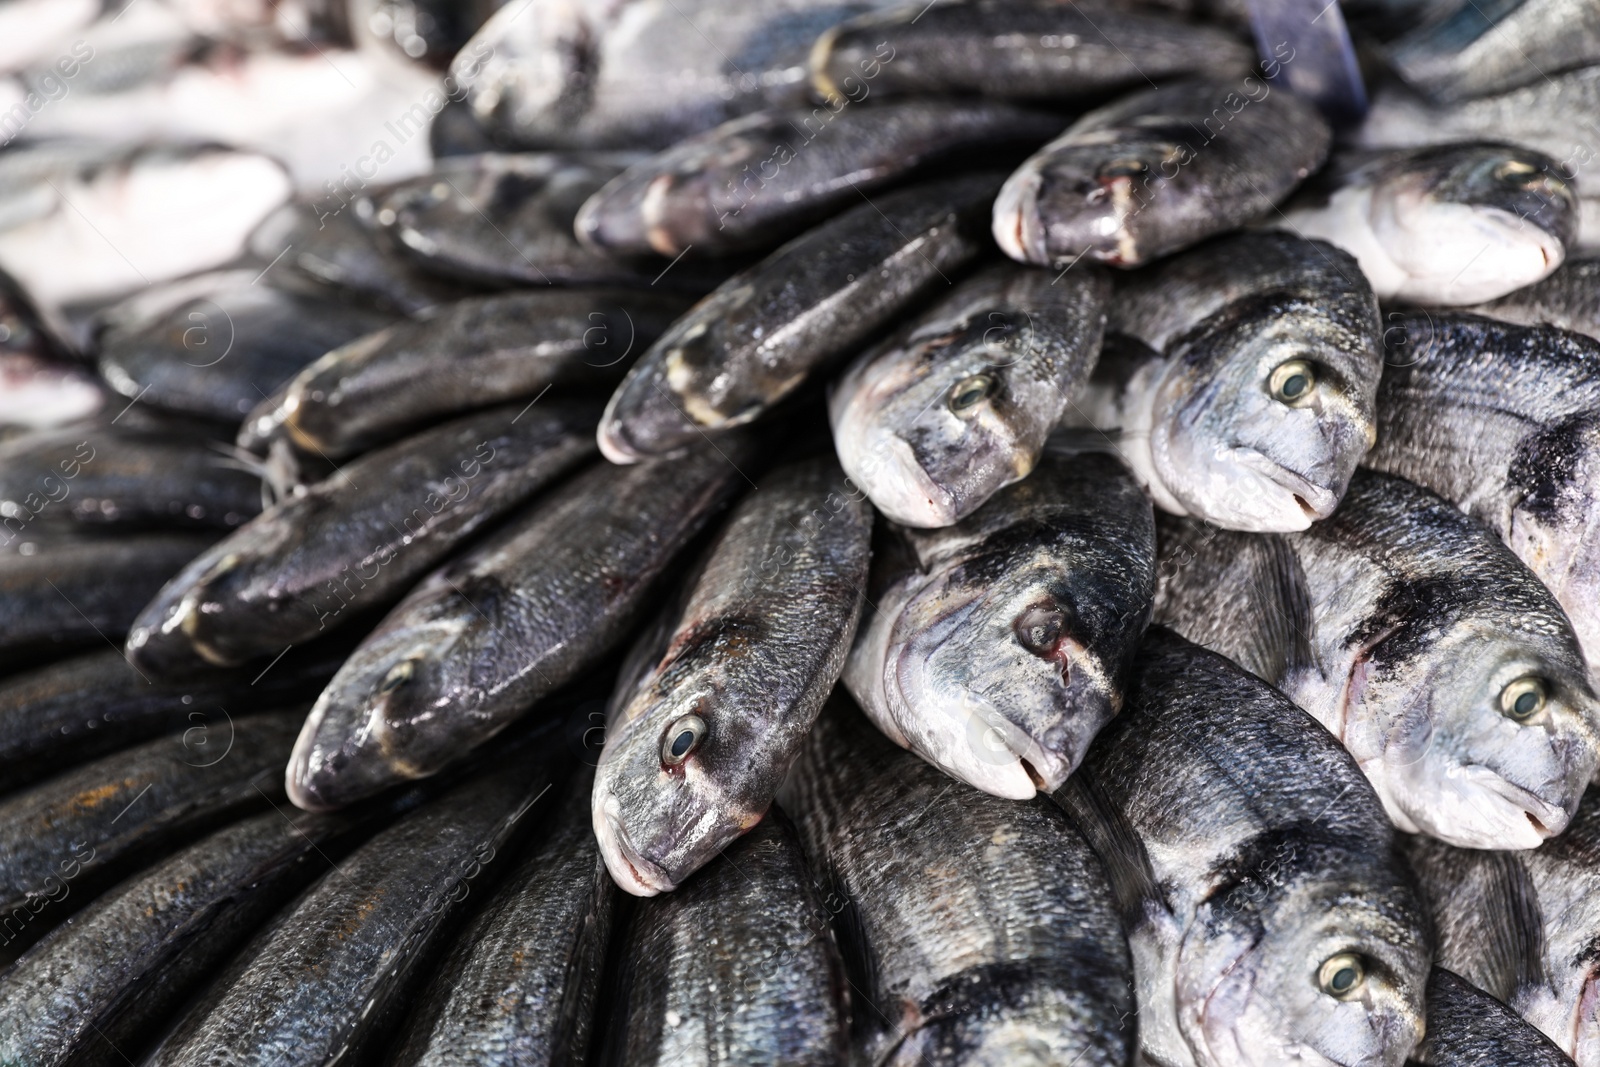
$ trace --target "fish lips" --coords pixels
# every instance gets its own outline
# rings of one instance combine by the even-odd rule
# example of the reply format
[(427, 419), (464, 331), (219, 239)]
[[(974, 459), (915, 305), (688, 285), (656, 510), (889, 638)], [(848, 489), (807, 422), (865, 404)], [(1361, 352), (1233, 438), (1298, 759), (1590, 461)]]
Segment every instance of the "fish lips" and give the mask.
[(618, 886), (634, 896), (649, 897), (673, 890), (677, 883), (662, 866), (645, 858), (633, 844), (621, 821), (621, 805), (614, 793), (603, 789), (597, 784), (592, 811), (594, 831), (602, 857), (613, 879)]

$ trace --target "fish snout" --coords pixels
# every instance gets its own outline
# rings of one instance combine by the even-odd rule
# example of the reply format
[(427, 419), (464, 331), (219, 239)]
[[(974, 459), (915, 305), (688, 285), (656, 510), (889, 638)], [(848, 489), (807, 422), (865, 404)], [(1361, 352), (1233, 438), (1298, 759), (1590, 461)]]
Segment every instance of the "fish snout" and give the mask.
[(593, 820), (597, 841), (608, 870), (617, 885), (633, 896), (648, 897), (672, 890), (676, 885), (662, 866), (645, 858), (635, 846), (621, 822), (621, 804), (614, 793), (607, 791), (602, 794), (597, 793)]

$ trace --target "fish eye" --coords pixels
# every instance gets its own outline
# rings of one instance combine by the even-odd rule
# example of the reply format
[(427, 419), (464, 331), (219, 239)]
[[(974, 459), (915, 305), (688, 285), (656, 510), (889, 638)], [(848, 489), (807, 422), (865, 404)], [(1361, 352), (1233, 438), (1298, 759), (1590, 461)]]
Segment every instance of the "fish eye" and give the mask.
[(979, 374), (967, 378), (957, 383), (950, 392), (948, 403), (951, 411), (960, 412), (972, 408), (990, 395), (994, 391), (995, 379), (989, 375)]
[(678, 719), (670, 726), (664, 737), (661, 753), (663, 765), (676, 766), (683, 763), (699, 746), (708, 732), (707, 723), (697, 715), (691, 714)]
[(1022, 613), (1014, 624), (1014, 631), (1020, 644), (1034, 655), (1045, 657), (1053, 654), (1065, 627), (1065, 620), (1062, 611), (1043, 607), (1031, 607)]
[(1115, 180), (1125, 178), (1136, 178), (1148, 172), (1149, 166), (1144, 160), (1133, 157), (1123, 157), (1108, 162), (1100, 167), (1097, 172), (1097, 177), (1103, 180)]
[(1288, 405), (1294, 405), (1308, 398), (1316, 386), (1316, 372), (1311, 362), (1297, 359), (1284, 362), (1274, 369), (1269, 379), (1269, 390), (1273, 398)]
[(1367, 973), (1366, 962), (1360, 955), (1352, 953), (1341, 953), (1326, 960), (1319, 969), (1318, 984), (1322, 991), (1332, 997), (1343, 999), (1348, 997), (1364, 984)]
[(398, 663), (387, 672), (378, 688), (378, 694), (386, 694), (407, 683), (414, 676), (416, 660), (407, 658)]
[(1500, 708), (1503, 714), (1514, 721), (1525, 722), (1542, 710), (1547, 702), (1547, 686), (1543, 679), (1533, 676), (1526, 676), (1510, 683), (1502, 690), (1499, 698)]

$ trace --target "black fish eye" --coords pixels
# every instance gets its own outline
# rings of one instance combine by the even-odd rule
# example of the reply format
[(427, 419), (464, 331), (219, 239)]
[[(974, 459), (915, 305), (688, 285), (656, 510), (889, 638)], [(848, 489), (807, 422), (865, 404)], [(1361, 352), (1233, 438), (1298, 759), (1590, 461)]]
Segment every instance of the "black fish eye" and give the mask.
[(995, 381), (990, 375), (978, 374), (964, 379), (956, 384), (951, 390), (948, 403), (951, 410), (957, 412), (972, 408), (993, 393)]
[(1311, 363), (1305, 360), (1288, 360), (1276, 367), (1269, 378), (1269, 390), (1274, 399), (1292, 405), (1306, 399), (1316, 386), (1316, 372)]
[(1501, 692), (1499, 702), (1502, 713), (1514, 721), (1523, 722), (1530, 719), (1544, 708), (1548, 696), (1546, 682), (1535, 676), (1525, 676), (1510, 683)]
[(663, 740), (661, 754), (663, 765), (675, 766), (683, 763), (699, 746), (708, 731), (707, 723), (698, 716), (691, 714), (682, 717), (674, 722), (667, 731)]
[(1034, 606), (1022, 613), (1014, 623), (1014, 630), (1021, 645), (1036, 656), (1045, 657), (1053, 654), (1065, 628), (1065, 619), (1061, 611)]
[(409, 682), (415, 672), (415, 659), (406, 659), (392, 667), (384, 677), (378, 688), (378, 694), (386, 694)]
[(1365, 961), (1361, 956), (1353, 953), (1341, 953), (1326, 960), (1319, 969), (1318, 984), (1324, 993), (1337, 998), (1344, 998), (1356, 991), (1365, 981), (1367, 970)]

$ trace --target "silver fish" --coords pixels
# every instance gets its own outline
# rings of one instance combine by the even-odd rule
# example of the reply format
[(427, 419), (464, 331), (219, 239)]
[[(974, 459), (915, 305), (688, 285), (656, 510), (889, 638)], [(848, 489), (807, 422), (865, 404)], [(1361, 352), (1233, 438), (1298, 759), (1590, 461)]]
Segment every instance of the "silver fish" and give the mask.
[(639, 905), (628, 932), (608, 1049), (597, 1062), (613, 1067), (737, 1067), (750, 1064), (783, 1064), (792, 1067), (833, 1067), (846, 1061), (850, 1013), (843, 962), (828, 923), (828, 911), (789, 818), (777, 808), (676, 893)]
[(1437, 965), (1429, 978), (1426, 995), (1427, 1009), (1427, 1034), (1407, 1064), (1447, 1067), (1572, 1067), (1573, 1059), (1499, 1000)]
[(1108, 278), (1090, 267), (1056, 278), (1044, 271), (1008, 265), (992, 268), (960, 284), (881, 343), (863, 354), (832, 387), (829, 407), (836, 448), (843, 468), (888, 519), (916, 527), (947, 526), (967, 516), (1003, 487), (1028, 475), (1037, 463), (1048, 434), (1087, 379), (1099, 351), (1110, 294)]
[(1496, 300), (1464, 310), (1509, 322), (1532, 326), (1547, 324), (1600, 339), (1600, 258), (1569, 259), (1539, 283), (1512, 292)]
[(1485, 141), (1358, 155), (1340, 160), (1288, 206), (1279, 224), (1304, 237), (1325, 239), (1353, 254), (1379, 299), (1435, 305), (1465, 305), (1491, 300), (1539, 281), (1559, 267), (1578, 236), (1578, 199), (1573, 185), (1559, 174), (1556, 160), (1532, 149)]
[(728, 281), (695, 306), (640, 357), (611, 398), (597, 435), (602, 453), (614, 462), (625, 463), (668, 453), (759, 417), (818, 371), (871, 336), (983, 248), (982, 220), (999, 179), (993, 176), (977, 176), (921, 185), (866, 202), (807, 232)]
[(133, 623), (125, 648), (131, 662), (146, 674), (171, 676), (206, 665), (234, 666), (311, 639), (368, 608), (382, 607), (479, 529), (570, 470), (592, 452), (586, 438), (592, 409), (553, 403), (519, 412), (520, 405), (495, 408), (450, 422), (367, 455), (300, 494), (280, 502), (195, 559), (156, 595)]
[(826, 891), (824, 905), (842, 942), (852, 987), (853, 1062), (888, 1067), (984, 1065), (1019, 1067), (1129, 1067), (1136, 1049), (1132, 963), (1102, 866), (1074, 825), (1046, 797), (1019, 804), (970, 791), (880, 737), (842, 694), (835, 694), (808, 738), (783, 793)]
[(925, 5), (908, 5), (859, 16), (826, 31), (811, 53), (811, 85), (822, 99), (974, 92), (992, 98), (1050, 101), (1091, 99), (1190, 74), (1243, 79), (1255, 64), (1255, 52), (1235, 35), (1158, 12), (1111, 4), (1085, 9), (1070, 0), (959, 0)]
[(551, 693), (599, 663), (637, 620), (668, 567), (743, 481), (736, 464), (748, 457), (730, 444), (731, 456), (706, 445), (672, 461), (623, 468), (601, 463), (526, 507), (489, 540), (419, 583), (349, 657), (313, 707), (287, 772), (289, 797), (302, 808), (338, 807), (400, 781), (435, 774), (537, 707)]
[(845, 206), (857, 204), (867, 193), (937, 163), (988, 157), (1014, 147), (1026, 150), (1060, 129), (1056, 116), (1000, 104), (915, 100), (854, 109), (843, 96), (817, 107), (756, 113), (724, 124), (634, 164), (600, 189), (579, 209), (573, 226), (584, 245), (616, 254), (679, 256), (694, 246), (713, 253), (768, 248)]
[[(1280, 233), (1253, 233), (1219, 239), (1149, 271), (1130, 276), (1115, 292), (1104, 353), (1082, 398), (1066, 413), (1066, 424), (1120, 432), (1113, 443), (1162, 510), (1246, 531), (1300, 530), (1332, 513), (1375, 433), (1375, 396), (1382, 363), (1381, 328), (1375, 298), (1352, 257), (1329, 245)], [(1131, 344), (1114, 337), (1116, 331), (1135, 338)]]
[(1060, 785), (1078, 764), (1094, 736), (1120, 709), (1128, 668), (1150, 615), (1155, 583), (1155, 530), (1151, 505), (1120, 463), (1103, 455), (1045, 458), (1032, 476), (1003, 490), (964, 521), (941, 530), (889, 529), (874, 575), (871, 597), (876, 609), (859, 632), (844, 673), (844, 682), (883, 734), (954, 777), (996, 796), (1025, 799)]
[[(1223, 653), (1275, 684), (1326, 727), (1355, 757), (1397, 827), (1471, 848), (1528, 850), (1563, 832), (1600, 761), (1600, 711), (1576, 637), (1555, 599), (1490, 530), (1429, 491), (1390, 475), (1362, 470), (1334, 517), (1255, 552), (1244, 547), (1250, 537), (1175, 519), (1162, 528), (1162, 577), (1155, 618)], [(1219, 581), (1231, 583), (1241, 613), (1219, 613)]]
[(1137, 267), (1250, 221), (1273, 207), (1326, 159), (1331, 139), (1329, 127), (1311, 104), (1252, 76), (1239, 80), (1188, 81), (1142, 91), (1087, 114), (1029, 159), (1006, 182), (993, 207), (993, 234), (1000, 247), (1014, 259), (1061, 269), (1084, 257), (1118, 267)]
[(830, 459), (795, 464), (770, 475), (735, 511), (702, 563), (681, 610), (665, 623), (663, 648), (648, 638), (635, 655), (643, 670), (637, 679), (626, 668), (613, 695), (593, 795), (593, 823), (606, 864), (620, 887), (640, 897), (670, 891), (760, 821), (841, 671), (858, 623), (868, 576), (871, 506)]
[(1600, 665), (1600, 417), (1600, 342), (1551, 326), (1516, 326), (1461, 312), (1392, 313), (1386, 339), (1389, 360), (1379, 390), (1379, 443), (1364, 461), (1368, 466), (1409, 479), (1444, 496), (1493, 531), (1551, 591), (1564, 610), (1591, 665)]
[(337, 347), (303, 369), (279, 392), (254, 408), (240, 432), (239, 445), (261, 450), (273, 439), (284, 436), (302, 449), (337, 460), (362, 452), (449, 415), (522, 397), (536, 400), (552, 387), (562, 395), (589, 392), (608, 393), (625, 372), (631, 353), (642, 351), (688, 307), (688, 300), (670, 295), (617, 289), (544, 289), (462, 300), (442, 306), (425, 319), (400, 323)]
[(1582, 0), (1521, 0), (1482, 7), (1468, 0), (1457, 0), (1432, 13), (1422, 25), (1386, 45), (1382, 51), (1393, 69), (1409, 84), (1441, 103), (1453, 103), (1514, 89), (1568, 70), (1600, 63), (1600, 10)]
[(1331, 1067), (1354, 1064), (1400, 1067), (1424, 1032), (1424, 996), (1433, 950), (1426, 912), (1395, 852), (1394, 832), (1356, 764), (1321, 727), (1278, 692), (1229, 661), (1154, 627), (1141, 653), (1124, 713), (1099, 737), (1079, 773), (1057, 794), (1104, 860), (1128, 930), (1138, 986), (1138, 1027), (1143, 1061), (1177, 1067), (1254, 1067), (1290, 1063)]

